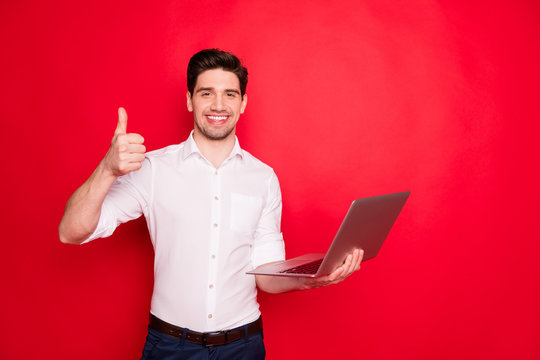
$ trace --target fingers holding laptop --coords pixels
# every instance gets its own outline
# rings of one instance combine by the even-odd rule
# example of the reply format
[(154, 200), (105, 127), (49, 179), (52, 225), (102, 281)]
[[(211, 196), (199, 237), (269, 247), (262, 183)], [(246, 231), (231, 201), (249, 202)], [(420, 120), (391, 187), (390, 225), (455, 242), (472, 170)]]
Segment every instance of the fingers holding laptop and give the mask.
[(320, 287), (329, 285), (336, 284), (344, 280), (352, 274), (360, 269), (360, 266), (364, 253), (363, 249), (355, 249), (352, 253), (348, 254), (343, 264), (331, 273), (325, 276), (318, 278), (301, 278), (301, 281), (304, 281), (304, 287), (308, 289)]
[(361, 249), (355, 249), (352, 254), (350, 254), (346, 257), (349, 258), (349, 256), (351, 261), (350, 261), (348, 269), (346, 266), (347, 260), (345, 262), (342, 266), (344, 269), (344, 271), (341, 276), (343, 280), (344, 279), (353, 273), (359, 270), (360, 266), (364, 253), (365, 252)]
[(345, 261), (342, 266), (338, 267), (334, 272), (328, 275), (329, 279), (333, 283), (337, 283), (342, 281), (353, 273), (359, 270), (361, 262), (363, 257), (364, 251), (361, 249), (356, 249), (347, 256)]

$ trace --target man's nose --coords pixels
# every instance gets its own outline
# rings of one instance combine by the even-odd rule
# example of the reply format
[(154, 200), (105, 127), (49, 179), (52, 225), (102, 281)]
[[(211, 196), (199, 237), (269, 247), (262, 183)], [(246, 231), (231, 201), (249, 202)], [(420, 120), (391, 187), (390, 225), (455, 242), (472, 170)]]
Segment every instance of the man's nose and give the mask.
[(212, 110), (214, 110), (219, 111), (224, 110), (224, 102), (222, 96), (219, 95), (214, 97), (214, 100), (212, 104)]

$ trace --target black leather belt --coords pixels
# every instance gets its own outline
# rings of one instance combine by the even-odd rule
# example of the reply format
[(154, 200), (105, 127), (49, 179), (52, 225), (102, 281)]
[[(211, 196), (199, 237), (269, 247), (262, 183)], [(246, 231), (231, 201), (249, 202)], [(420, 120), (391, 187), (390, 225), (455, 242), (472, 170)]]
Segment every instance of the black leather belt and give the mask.
[[(245, 337), (245, 330), (243, 326), (234, 329), (216, 332), (202, 333), (188, 330), (184, 340), (199, 344), (206, 347), (223, 345), (241, 339)], [(151, 313), (149, 326), (154, 329), (160, 332), (177, 338), (182, 339), (185, 329), (168, 323), (158, 318)], [(260, 316), (257, 320), (246, 325), (248, 329), (247, 335), (250, 336), (262, 330), (262, 320)]]

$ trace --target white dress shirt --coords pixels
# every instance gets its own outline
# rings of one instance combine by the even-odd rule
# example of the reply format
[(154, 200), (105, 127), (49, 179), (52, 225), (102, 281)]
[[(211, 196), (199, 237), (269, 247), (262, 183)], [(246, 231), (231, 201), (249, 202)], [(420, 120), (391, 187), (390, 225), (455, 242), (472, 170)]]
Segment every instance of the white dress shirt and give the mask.
[(284, 245), (280, 229), (282, 203), (278, 180), (273, 170), (240, 148), (237, 139), (230, 155), (217, 170), (197, 149), (192, 133), (185, 142), (148, 153), (141, 169), (117, 179), (106, 196), (97, 228), (85, 242), (98, 238), (110, 236), (118, 225), (144, 214), (155, 253), (154, 270), (154, 286), (150, 313), (172, 324), (201, 332), (230, 329), (256, 320), (260, 315), (254, 276), (244, 273), (262, 264), (285, 259)]

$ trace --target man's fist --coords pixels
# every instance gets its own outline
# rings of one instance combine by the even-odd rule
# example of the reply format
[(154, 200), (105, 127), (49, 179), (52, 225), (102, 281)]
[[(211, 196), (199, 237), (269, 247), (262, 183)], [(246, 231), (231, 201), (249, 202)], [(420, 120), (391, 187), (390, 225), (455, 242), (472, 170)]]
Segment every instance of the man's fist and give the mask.
[(104, 159), (104, 164), (106, 169), (116, 176), (125, 175), (133, 171), (140, 169), (145, 158), (144, 154), (146, 150), (145, 146), (143, 145), (144, 139), (141, 135), (134, 133), (127, 133), (127, 114), (125, 109), (121, 107), (118, 110), (118, 122), (109, 150)]

